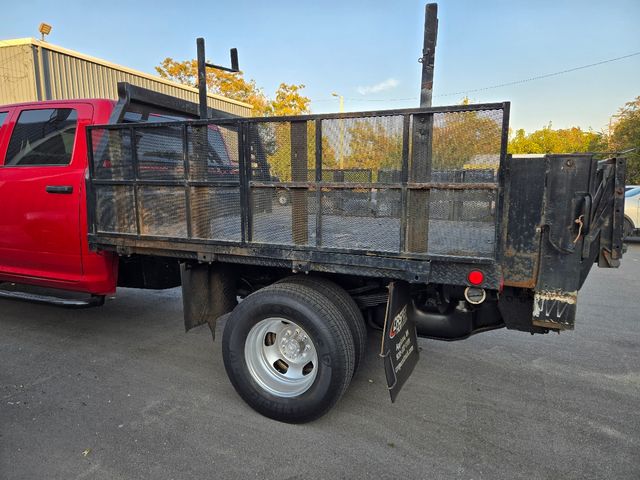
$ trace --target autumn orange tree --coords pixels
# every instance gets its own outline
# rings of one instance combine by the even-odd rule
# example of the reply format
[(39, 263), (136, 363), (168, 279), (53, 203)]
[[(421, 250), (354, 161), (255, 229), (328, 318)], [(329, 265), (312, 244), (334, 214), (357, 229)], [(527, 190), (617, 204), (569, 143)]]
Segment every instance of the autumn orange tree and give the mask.
[[(273, 98), (269, 98), (253, 79), (247, 80), (242, 73), (232, 73), (214, 69), (207, 69), (207, 87), (209, 92), (250, 104), (253, 116), (290, 116), (310, 113), (310, 99), (303, 94), (304, 84), (290, 84), (281, 82)], [(289, 123), (264, 123), (259, 126), (260, 136), (270, 169), (270, 174), (284, 181), (291, 181)], [(195, 87), (197, 86), (197, 60), (177, 61), (171, 58), (166, 58), (155, 69), (162, 78)], [(315, 148), (311, 130), (309, 136), (309, 163), (312, 170), (315, 160)], [(328, 162), (332, 157), (331, 147), (323, 142)]]
[[(291, 162), (290, 124), (287, 122), (269, 122), (260, 125), (259, 129), (265, 146), (267, 151), (267, 159), (270, 169), (271, 175), (275, 176), (281, 181), (292, 181)], [(315, 154), (316, 147), (315, 126), (315, 122), (307, 122), (307, 179), (311, 181), (315, 179)], [(322, 136), (322, 169), (332, 169), (337, 167), (337, 162), (335, 150), (329, 141), (328, 137)]]
[[(276, 91), (273, 99), (268, 97), (253, 79), (246, 80), (242, 73), (232, 73), (214, 69), (207, 69), (207, 83), (208, 91), (228, 98), (248, 103), (253, 107), (252, 112), (254, 116), (297, 115), (310, 112), (310, 99), (302, 94), (305, 84), (293, 84), (281, 83)], [(197, 59), (178, 61), (168, 57), (163, 60), (155, 69), (162, 78), (195, 87), (197, 83)]]
[(372, 181), (377, 181), (379, 170), (400, 170), (402, 166), (402, 130), (394, 127), (393, 123), (387, 124), (366, 119), (353, 121), (347, 128), (348, 147), (343, 160), (343, 169), (363, 169), (370, 170)]
[[(493, 168), (498, 166), (502, 134), (502, 118), (493, 111), (464, 111), (438, 114), (433, 116), (431, 150), (433, 170), (459, 170), (480, 161), (482, 166)], [(348, 146), (343, 162), (344, 168), (360, 168), (370, 170), (373, 181), (377, 181), (380, 171), (386, 170), (399, 172), (402, 167), (402, 127), (394, 122), (363, 120), (355, 120), (347, 129)], [(463, 105), (469, 104), (468, 98), (462, 100)]]

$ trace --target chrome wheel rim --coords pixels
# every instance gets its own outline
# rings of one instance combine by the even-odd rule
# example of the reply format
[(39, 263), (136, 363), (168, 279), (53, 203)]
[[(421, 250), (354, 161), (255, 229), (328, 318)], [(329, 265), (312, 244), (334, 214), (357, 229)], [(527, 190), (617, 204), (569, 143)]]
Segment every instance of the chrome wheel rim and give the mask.
[(297, 324), (283, 318), (273, 317), (259, 321), (249, 332), (245, 342), (245, 359), (252, 378), (265, 390), (274, 395), (281, 397), (292, 397), (300, 395), (309, 389), (316, 378), (318, 365), (317, 354), (314, 343), (307, 333)]

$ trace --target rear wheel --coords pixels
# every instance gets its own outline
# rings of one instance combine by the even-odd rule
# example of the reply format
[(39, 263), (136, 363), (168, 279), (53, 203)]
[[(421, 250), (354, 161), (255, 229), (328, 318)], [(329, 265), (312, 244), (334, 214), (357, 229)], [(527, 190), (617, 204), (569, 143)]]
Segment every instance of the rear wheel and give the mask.
[(358, 368), (362, 363), (365, 356), (367, 344), (367, 330), (365, 322), (361, 312), (353, 298), (340, 286), (332, 281), (322, 277), (299, 274), (284, 278), (277, 283), (284, 283), (299, 284), (308, 286), (320, 292), (330, 299), (341, 312), (348, 324), (354, 340), (355, 355), (354, 372), (356, 372)]
[(316, 419), (328, 411), (344, 393), (353, 375), (354, 361), (354, 345), (349, 326), (333, 303), (323, 294), (305, 285), (275, 284), (264, 288), (246, 297), (234, 310), (227, 321), (223, 336), (223, 359), (229, 379), (240, 396), (254, 409), (265, 416), (288, 423), (302, 423)]

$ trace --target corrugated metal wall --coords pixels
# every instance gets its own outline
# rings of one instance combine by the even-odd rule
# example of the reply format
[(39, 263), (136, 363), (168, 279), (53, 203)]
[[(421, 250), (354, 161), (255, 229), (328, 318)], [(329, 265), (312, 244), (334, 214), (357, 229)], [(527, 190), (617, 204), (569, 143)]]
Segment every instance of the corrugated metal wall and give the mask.
[[(77, 56), (70, 51), (33, 40), (32, 44), (9, 46), (0, 48), (0, 104), (39, 100), (54, 100), (88, 98), (106, 98), (117, 99), (117, 83), (123, 81), (148, 89), (198, 103), (197, 90), (140, 73), (95, 59), (82, 55)], [(244, 116), (250, 116), (251, 109), (242, 103), (229, 101), (217, 96), (209, 96), (208, 101), (209, 106), (217, 109)], [(41, 70), (43, 75), (38, 75)]]
[(17, 45), (0, 48), (0, 104), (6, 104), (37, 100), (37, 96), (33, 53), (31, 45)]

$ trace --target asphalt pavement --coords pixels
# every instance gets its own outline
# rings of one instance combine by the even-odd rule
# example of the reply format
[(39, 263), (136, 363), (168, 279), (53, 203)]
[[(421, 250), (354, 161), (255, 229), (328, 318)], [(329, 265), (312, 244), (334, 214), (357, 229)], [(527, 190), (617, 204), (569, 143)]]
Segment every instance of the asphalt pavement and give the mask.
[(621, 269), (593, 269), (580, 295), (575, 332), (534, 336), (502, 329), (453, 343), (420, 339), (421, 361), (394, 405), (389, 402), (381, 360), (377, 356), (379, 333), (370, 333), (370, 353), (344, 397), (328, 415), (307, 425), (285, 425), (259, 416), (240, 400), (225, 376), (219, 340), (213, 343), (207, 327), (184, 334), (179, 289), (155, 292), (123, 289), (103, 307), (77, 311), (0, 299), (0, 479), (155, 479), (220, 478), (334, 479), (345, 478), (514, 479), (640, 479), (640, 244), (630, 245)]

